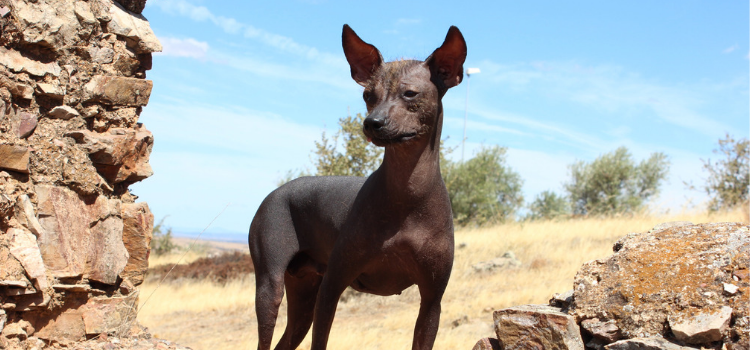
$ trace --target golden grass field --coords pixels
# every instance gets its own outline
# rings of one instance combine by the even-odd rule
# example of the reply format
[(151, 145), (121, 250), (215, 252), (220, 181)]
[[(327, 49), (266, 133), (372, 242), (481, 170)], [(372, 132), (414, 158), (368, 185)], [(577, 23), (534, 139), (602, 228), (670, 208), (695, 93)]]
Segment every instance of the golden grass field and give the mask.
[[(747, 221), (747, 213), (737, 211), (713, 214), (702, 213), (655, 216), (643, 215), (634, 217), (515, 223), (475, 229), (458, 229), (455, 234), (457, 248), (452, 276), (442, 303), (441, 325), (434, 349), (470, 349), (482, 337), (494, 336), (492, 310), (523, 304), (546, 304), (553, 294), (570, 290), (577, 270), (584, 262), (609, 256), (615, 241), (631, 232), (645, 232), (660, 223), (671, 221), (690, 221), (694, 223)], [(254, 277), (250, 277), (221, 286), (206, 282), (192, 282), (179, 285), (148, 283), (141, 287), (139, 319), (155, 336), (197, 349), (255, 349), (257, 345), (256, 324), (254, 308)], [(385, 297), (357, 295), (340, 302), (330, 337), (329, 349), (409, 349), (419, 304), (419, 294), (414, 286), (397, 296)], [(492, 273), (475, 273), (471, 265), (501, 256), (505, 251), (512, 251), (523, 264), (520, 268), (503, 270)], [(286, 309), (282, 304), (274, 344), (284, 330)], [(176, 257), (172, 256), (150, 261), (151, 265), (176, 262)], [(310, 333), (299, 348), (309, 349)], [(143, 305), (152, 292), (152, 297)]]

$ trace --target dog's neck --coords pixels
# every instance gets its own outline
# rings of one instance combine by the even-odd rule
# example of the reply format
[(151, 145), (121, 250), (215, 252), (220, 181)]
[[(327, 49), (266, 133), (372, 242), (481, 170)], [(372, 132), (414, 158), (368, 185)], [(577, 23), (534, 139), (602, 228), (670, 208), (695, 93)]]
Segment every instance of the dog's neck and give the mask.
[(392, 144), (385, 147), (384, 157), (381, 166), (371, 175), (379, 178), (385, 185), (385, 190), (391, 198), (400, 198), (404, 200), (418, 202), (432, 194), (442, 181), (440, 170), (440, 140), (443, 118), (441, 104), (438, 100), (439, 106), (433, 129), (428, 133), (423, 135), (423, 139), (414, 140), (417, 145)]

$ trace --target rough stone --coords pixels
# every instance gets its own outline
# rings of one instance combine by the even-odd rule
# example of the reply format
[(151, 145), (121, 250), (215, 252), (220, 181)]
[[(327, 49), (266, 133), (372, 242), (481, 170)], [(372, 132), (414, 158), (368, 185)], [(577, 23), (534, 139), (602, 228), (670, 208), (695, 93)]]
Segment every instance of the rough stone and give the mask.
[(152, 81), (143, 79), (112, 76), (103, 76), (99, 75), (93, 77), (84, 87), (87, 101), (99, 101), (106, 104), (124, 106), (143, 106), (147, 104), (149, 99), (152, 88)]
[(154, 217), (146, 202), (131, 204), (123, 204), (122, 209), (123, 225), (123, 242), (128, 252), (130, 257), (125, 267), (120, 275), (124, 280), (129, 280), (134, 286), (138, 286), (143, 282), (143, 278), (148, 268), (148, 260), (150, 253), (150, 244), (152, 237), (154, 221)]
[(501, 257), (496, 258), (492, 260), (478, 263), (472, 266), (476, 272), (489, 272), (500, 269), (517, 268), (521, 266), (521, 262), (517, 259), (514, 253), (510, 251), (504, 253)]
[(4, 144), (0, 145), (0, 169), (5, 169), (28, 174), (29, 172), (29, 159), (30, 153), (28, 147)]
[(7, 320), (7, 316), (5, 310), (1, 309), (0, 309), (0, 332), (3, 330), (5, 323)]
[(135, 320), (137, 308), (138, 292), (135, 292), (127, 296), (107, 298), (103, 297), (92, 298), (83, 306), (78, 310), (81, 310), (86, 334), (121, 333), (125, 330), (129, 330)]
[[(671, 339), (673, 330), (669, 330), (668, 324), (688, 319), (693, 315), (716, 312), (723, 307), (732, 308), (735, 318), (746, 317), (750, 315), (748, 302), (741, 297), (750, 285), (749, 281), (733, 281), (732, 273), (750, 264), (750, 227), (739, 223), (715, 223), (709, 224), (671, 226), (641, 234), (630, 234), (615, 244), (615, 252), (610, 258), (586, 263), (579, 271), (574, 280), (575, 294), (571, 312), (580, 321), (597, 318), (603, 322), (613, 320), (621, 331), (623, 338), (656, 337)], [(736, 323), (732, 327), (704, 340), (721, 338), (730, 334), (743, 334), (747, 332)], [(736, 283), (740, 291), (735, 295), (725, 295), (723, 283)], [(747, 341), (746, 336), (740, 336), (740, 341)], [(726, 337), (725, 341), (734, 342), (731, 337)]]
[(597, 318), (592, 319), (587, 319), (580, 322), (580, 326), (595, 338), (602, 340), (606, 343), (610, 343), (618, 340), (622, 338), (622, 335), (614, 320), (601, 321)]
[(79, 23), (76, 17), (74, 6), (74, 2), (61, 0), (53, 1), (14, 1), (14, 17), (18, 19), (23, 41), (30, 44), (35, 44), (50, 48), (60, 48), (73, 45), (75, 44)]
[(113, 49), (109, 47), (104, 47), (100, 48), (100, 47), (93, 46), (89, 48), (89, 53), (92, 58), (92, 62), (104, 64), (112, 63), (115, 53)]
[(563, 310), (567, 310), (570, 305), (572, 304), (574, 295), (574, 290), (571, 289), (563, 293), (555, 293), (549, 301), (549, 305), (562, 308)]
[(81, 115), (77, 110), (72, 107), (68, 106), (57, 106), (50, 110), (48, 114), (52, 118), (68, 120)]
[(50, 340), (54, 340), (58, 342), (65, 341), (80, 341), (85, 339), (85, 327), (82, 316), (82, 312), (77, 309), (69, 309), (54, 318), (50, 319), (42, 317), (42, 320), (37, 320), (37, 324), (43, 325), (35, 335), (41, 339)]
[(670, 327), (677, 340), (690, 344), (705, 344), (720, 340), (728, 327), (732, 314), (732, 308), (725, 306), (711, 312), (705, 312), (686, 317), (679, 317), (675, 319), (670, 317), (669, 322)]
[(23, 229), (11, 228), (7, 231), (11, 238), (10, 252), (23, 266), (27, 275), (35, 281), (35, 286), (38, 291), (45, 291), (49, 286), (46, 277), (46, 271), (38, 245), (36, 237), (30, 232)]
[(0, 46), (0, 63), (13, 72), (25, 72), (35, 76), (42, 77), (49, 74), (55, 77), (59, 76), (61, 72), (61, 67), (56, 62), (48, 63), (44, 63), (24, 57), (17, 51)]
[(79, 21), (80, 22), (85, 25), (92, 25), (97, 24), (97, 20), (92, 11), (90, 6), (88, 2), (84, 1), (76, 1), (74, 7), (74, 12)]
[(153, 171), (148, 163), (148, 159), (153, 145), (153, 135), (141, 125), (134, 129), (117, 128), (110, 129), (108, 133), (97, 133), (86, 130), (81, 130), (70, 132), (65, 135), (74, 138), (79, 145), (88, 152), (92, 161), (101, 175), (111, 183), (129, 182), (130, 183), (142, 180), (152, 175)]
[(580, 330), (573, 317), (560, 311), (561, 309), (545, 305), (523, 305), (500, 310), (494, 312), (495, 331), (502, 349), (573, 349), (584, 350), (583, 340), (580, 335)]
[(38, 118), (36, 114), (25, 112), (18, 113), (19, 121), (17, 132), (17, 136), (20, 138), (26, 138), (32, 134), (36, 127), (38, 123)]
[(146, 0), (114, 0), (116, 1), (123, 6), (127, 10), (136, 14), (140, 14), (143, 10), (144, 9), (146, 4)]
[(21, 83), (13, 82), (8, 81), (10, 80), (2, 80), (0, 83), (7, 84), (4, 86), (7, 86), (12, 95), (20, 98), (25, 100), (29, 100), (33, 98), (34, 93), (34, 89), (29, 85)]
[[(4, 18), (9, 12), (10, 14), (10, 8), (6, 7), (8, 6), (3, 6), (1, 7), (0, 8), (0, 18)], [(1, 326), (0, 329), (2, 328)]]
[(125, 37), (135, 49), (137, 53), (143, 53), (162, 52), (162, 47), (156, 36), (151, 29), (146, 19), (139, 14), (129, 12), (118, 3), (115, 3), (110, 9), (111, 21), (106, 25), (109, 32)]
[(696, 350), (693, 348), (680, 346), (661, 338), (634, 338), (619, 341), (605, 346), (604, 350)]
[(63, 87), (58, 84), (42, 83), (38, 83), (37, 86), (36, 91), (42, 95), (50, 97), (57, 100), (61, 99), (65, 96), (65, 92)]
[(498, 340), (499, 339), (491, 338), (482, 338), (476, 343), (472, 349), (473, 350), (503, 350)]
[(128, 253), (122, 241), (122, 221), (118, 219), (121, 211), (119, 200), (109, 200), (100, 195), (93, 201), (85, 202), (73, 192), (65, 188), (45, 185), (37, 185), (39, 220), (44, 230), (44, 235), (40, 236), (39, 242), (45, 264), (55, 278), (83, 276), (107, 284), (114, 284), (117, 277), (127, 263)]

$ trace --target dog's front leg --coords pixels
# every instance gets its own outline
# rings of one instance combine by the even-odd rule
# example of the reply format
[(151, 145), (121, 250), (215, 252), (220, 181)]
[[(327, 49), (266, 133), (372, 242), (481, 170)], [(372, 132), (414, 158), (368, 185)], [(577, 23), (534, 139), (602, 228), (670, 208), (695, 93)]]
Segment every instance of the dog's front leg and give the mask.
[(436, 286), (425, 288), (422, 286), (419, 287), (421, 299), (419, 312), (414, 331), (414, 336), (412, 346), (412, 350), (423, 350), (432, 349), (434, 343), (436, 338), (440, 320), (442, 296), (446, 286)]
[(316, 301), (313, 325), (313, 329), (311, 350), (322, 350), (326, 349), (328, 339), (334, 317), (339, 299), (344, 290), (350, 285), (359, 274), (358, 270), (354, 268), (357, 264), (350, 261), (340, 259), (336, 259), (334, 254), (329, 261), (327, 270), (324, 275)]

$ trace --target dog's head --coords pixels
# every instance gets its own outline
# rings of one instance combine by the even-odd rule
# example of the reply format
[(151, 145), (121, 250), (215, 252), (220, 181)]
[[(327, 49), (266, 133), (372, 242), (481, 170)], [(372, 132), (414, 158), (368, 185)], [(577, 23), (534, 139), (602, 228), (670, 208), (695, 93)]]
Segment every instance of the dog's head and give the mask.
[(424, 61), (402, 60), (384, 63), (382, 56), (376, 47), (361, 40), (348, 25), (344, 25), (342, 39), (344, 52), (350, 65), (352, 78), (364, 87), (363, 98), (367, 106), (368, 114), (363, 126), (364, 133), (375, 145), (382, 146), (407, 142), (420, 138), (434, 128), (442, 111), (441, 99), (448, 89), (459, 84), (463, 76), (463, 66), (467, 50), (465, 41), (460, 31), (455, 26), (451, 26), (443, 44)]

